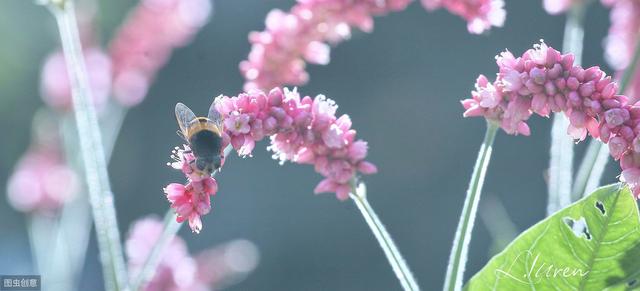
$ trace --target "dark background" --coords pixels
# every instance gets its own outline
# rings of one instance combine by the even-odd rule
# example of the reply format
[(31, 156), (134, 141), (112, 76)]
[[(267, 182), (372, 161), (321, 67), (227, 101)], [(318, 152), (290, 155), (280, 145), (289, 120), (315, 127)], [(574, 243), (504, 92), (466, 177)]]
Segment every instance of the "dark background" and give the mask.
[[(506, 25), (481, 36), (468, 34), (465, 21), (443, 10), (428, 13), (416, 1), (407, 10), (377, 18), (373, 34), (355, 33), (352, 39), (333, 48), (329, 66), (309, 66), (311, 81), (299, 90), (306, 95), (325, 94), (340, 105), (338, 113), (349, 113), (360, 137), (370, 142), (369, 160), (377, 164), (380, 173), (366, 177), (370, 201), (394, 238), (424, 290), (441, 289), (451, 244), (468, 182), (485, 127), (483, 119), (463, 119), (459, 100), (468, 97), (478, 73), (494, 76), (497, 70), (493, 57), (506, 48), (518, 55), (543, 38), (547, 44), (560, 49), (565, 17), (545, 14), (540, 1), (508, 1)], [(197, 236), (184, 227), (180, 232), (192, 252), (236, 238), (246, 238), (256, 243), (261, 252), (261, 261), (253, 275), (230, 290), (396, 290), (400, 288), (382, 252), (352, 201), (340, 202), (330, 195), (313, 196), (312, 190), (321, 177), (309, 167), (290, 164), (278, 166), (262, 143), (257, 146), (252, 159), (229, 158), (219, 179), (220, 189), (212, 212), (204, 218), (204, 231)], [(232, 1), (215, 1), (213, 17), (190, 46), (177, 50), (167, 65), (161, 70), (145, 101), (128, 112), (109, 167), (120, 227), (124, 234), (133, 220), (152, 213), (162, 215), (168, 206), (161, 189), (166, 183), (184, 180), (180, 173), (165, 166), (171, 149), (181, 141), (174, 133), (177, 128), (172, 110), (178, 100), (204, 115), (213, 97), (221, 94), (236, 95), (243, 83), (237, 64), (249, 54), (248, 32), (263, 29), (266, 13), (273, 8), (288, 9), (295, 1), (256, 0)], [(0, 138), (0, 189), (6, 198), (6, 179), (29, 143), (31, 117), (42, 104), (39, 94), (39, 70), (46, 54), (59, 46), (55, 22), (46, 9), (24, 0), (0, 0), (0, 123), (4, 126)], [(550, 121), (536, 116), (531, 121), (532, 135), (515, 137), (499, 132), (483, 195), (500, 198), (516, 226), (522, 231), (544, 217), (546, 206), (546, 187), (543, 175), (548, 163)], [(0, 199), (0, 274), (33, 273), (23, 214), (12, 209), (4, 199)], [(608, 12), (598, 4), (593, 4), (587, 15), (584, 66), (604, 65), (602, 43), (608, 27)], [(101, 1), (98, 24), (103, 42), (109, 39), (135, 1)], [(474, 232), (466, 276), (470, 277), (488, 261), (491, 239), (485, 225), (478, 219)], [(94, 237), (92, 238), (81, 289), (98, 290), (103, 289)], [(609, 164), (606, 181), (614, 181), (618, 165)], [(577, 149), (580, 159), (584, 144)]]

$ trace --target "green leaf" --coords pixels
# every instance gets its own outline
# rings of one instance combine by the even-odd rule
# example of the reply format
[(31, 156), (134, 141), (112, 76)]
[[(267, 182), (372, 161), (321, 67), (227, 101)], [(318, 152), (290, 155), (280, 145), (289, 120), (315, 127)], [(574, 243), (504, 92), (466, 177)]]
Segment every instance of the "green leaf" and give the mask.
[(505, 250), (491, 259), (485, 267), (472, 277), (465, 287), (466, 290), (605, 290), (625, 290), (640, 286), (640, 219), (636, 202), (628, 188), (621, 188), (621, 184), (614, 184), (597, 189), (594, 193), (559, 211), (520, 234)]

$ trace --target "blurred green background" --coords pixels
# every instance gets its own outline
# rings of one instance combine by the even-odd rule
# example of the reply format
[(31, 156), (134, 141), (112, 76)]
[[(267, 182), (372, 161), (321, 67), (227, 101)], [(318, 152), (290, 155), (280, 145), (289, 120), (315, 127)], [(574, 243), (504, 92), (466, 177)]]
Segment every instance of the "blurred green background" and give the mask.
[[(508, 1), (506, 25), (481, 36), (468, 34), (465, 21), (443, 10), (429, 13), (416, 2), (404, 11), (377, 18), (373, 34), (355, 33), (352, 39), (333, 48), (329, 66), (309, 66), (311, 81), (298, 90), (307, 95), (325, 94), (339, 104), (338, 114), (349, 113), (360, 137), (370, 142), (369, 160), (377, 165), (380, 173), (366, 177), (370, 201), (392, 234), (424, 290), (435, 290), (441, 288), (452, 240), (468, 182), (485, 127), (483, 119), (463, 119), (459, 100), (468, 97), (478, 73), (493, 76), (497, 70), (493, 57), (506, 48), (519, 55), (540, 39), (560, 50), (565, 16), (547, 16), (540, 1)], [(184, 227), (180, 232), (192, 252), (236, 238), (246, 238), (256, 243), (261, 253), (260, 265), (250, 277), (230, 290), (396, 290), (400, 288), (382, 252), (353, 203), (337, 201), (332, 195), (313, 196), (312, 191), (321, 177), (308, 166), (278, 165), (262, 143), (257, 146), (252, 159), (229, 158), (218, 180), (221, 189), (213, 202), (213, 211), (204, 218), (204, 230), (197, 236)], [(215, 1), (212, 19), (188, 47), (176, 50), (167, 65), (159, 73), (144, 102), (128, 112), (109, 166), (120, 228), (124, 235), (133, 221), (148, 214), (163, 215), (168, 206), (161, 189), (170, 182), (181, 182), (184, 176), (166, 166), (171, 149), (180, 143), (172, 108), (179, 100), (203, 115), (215, 95), (240, 93), (243, 81), (237, 64), (249, 54), (248, 32), (264, 29), (264, 18), (271, 8), (289, 9), (294, 0)], [(33, 274), (24, 215), (12, 209), (6, 201), (6, 182), (15, 164), (30, 143), (32, 116), (43, 103), (39, 95), (39, 71), (45, 56), (59, 45), (56, 24), (46, 9), (26, 0), (0, 0), (0, 123), (3, 127), (0, 143), (0, 188), (4, 196), (0, 201), (0, 274)], [(548, 165), (550, 120), (536, 117), (531, 119), (531, 137), (498, 135), (483, 195), (500, 199), (518, 229), (525, 229), (544, 217), (546, 206), (545, 171)], [(587, 14), (584, 66), (600, 65), (610, 73), (603, 60), (602, 41), (608, 26), (608, 12), (598, 4), (593, 4)], [(104, 45), (136, 1), (100, 1), (97, 26)], [(485, 225), (479, 219), (474, 232), (466, 276), (472, 275), (487, 262), (492, 241)], [(94, 237), (92, 237), (80, 290), (102, 290), (101, 274)], [(611, 162), (605, 178), (608, 183), (615, 180), (617, 165)], [(579, 162), (585, 143), (578, 147)]]

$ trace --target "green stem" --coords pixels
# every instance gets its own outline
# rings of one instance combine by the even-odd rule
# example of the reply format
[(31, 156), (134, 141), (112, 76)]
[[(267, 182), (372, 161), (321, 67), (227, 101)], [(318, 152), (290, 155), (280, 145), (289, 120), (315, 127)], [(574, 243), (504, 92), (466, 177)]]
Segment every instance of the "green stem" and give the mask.
[(90, 89), (80, 41), (73, 3), (71, 0), (53, 2), (49, 6), (57, 21), (63, 49), (71, 83), (73, 104), (85, 174), (96, 232), (106, 289), (111, 290), (128, 290), (126, 269), (120, 243), (120, 236), (116, 219), (113, 194), (110, 189), (109, 180), (101, 135)]
[(366, 197), (366, 188), (364, 182), (357, 185), (353, 180), (350, 197), (354, 201), (371, 230), (378, 242), (401, 285), (405, 291), (412, 291), (420, 289), (407, 264), (388, 232), (369, 203)]
[[(581, 163), (573, 190), (573, 197), (579, 197), (587, 195), (600, 184), (600, 181), (606, 165), (609, 160), (609, 152), (607, 147), (604, 147), (602, 141), (592, 140), (589, 146), (588, 153), (598, 153), (596, 154), (586, 155)], [(624, 94), (631, 82), (633, 76), (635, 75), (637, 66), (640, 59), (640, 36), (636, 42), (632, 59), (627, 67), (624, 71), (620, 79), (618, 94)]]
[[(158, 240), (154, 244), (139, 273), (131, 285), (133, 291), (141, 290), (154, 276), (157, 268), (161, 260), (163, 252), (170, 242), (180, 229), (183, 224), (175, 221), (175, 213), (173, 209), (169, 209), (165, 215), (163, 232)], [(228, 157), (233, 148), (230, 144), (223, 151), (224, 158)], [(211, 175), (214, 176), (220, 172), (216, 171)]]
[[(571, 203), (573, 169), (574, 143), (571, 137), (565, 133), (569, 125), (569, 119), (562, 113), (554, 113), (551, 135), (551, 140), (549, 170), (548, 193), (547, 216), (563, 208)], [(575, 63), (580, 65), (582, 57), (584, 33), (583, 22), (587, 4), (585, 3), (573, 4), (568, 14), (565, 27), (563, 42), (563, 50), (567, 53), (573, 53), (575, 57)]]
[(443, 290), (447, 290), (456, 291), (461, 290), (463, 277), (468, 254), (468, 248), (477, 211), (482, 188), (490, 159), (494, 140), (498, 129), (498, 124), (487, 120), (487, 130), (474, 167), (462, 212), (456, 231), (450, 256)]

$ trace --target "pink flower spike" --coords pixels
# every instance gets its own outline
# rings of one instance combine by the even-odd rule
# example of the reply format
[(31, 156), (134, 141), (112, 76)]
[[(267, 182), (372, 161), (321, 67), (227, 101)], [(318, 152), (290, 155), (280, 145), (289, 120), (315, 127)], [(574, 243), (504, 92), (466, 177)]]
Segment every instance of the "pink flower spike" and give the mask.
[[(488, 120), (496, 122), (509, 134), (520, 134), (527, 135), (530, 131), (526, 122), (533, 112), (546, 117), (551, 111), (562, 112), (569, 117), (568, 134), (576, 140), (584, 140), (588, 134), (608, 144), (612, 156), (619, 161), (622, 169), (622, 179), (627, 182), (635, 195), (640, 194), (640, 108), (624, 95), (615, 95), (618, 85), (598, 67), (583, 68), (574, 64), (574, 56), (570, 54), (563, 54), (541, 42), (517, 58), (508, 52), (501, 53), (497, 60), (499, 71), (496, 79), (492, 84), (482, 75), (477, 79), (476, 90), (471, 92), (471, 98), (461, 102), (465, 110), (464, 116), (482, 115)], [(492, 96), (501, 96), (500, 103), (493, 102)], [(515, 91), (517, 81), (525, 85)], [(482, 110), (477, 109), (483, 105), (488, 106)]]
[(336, 44), (350, 37), (353, 27), (369, 33), (373, 27), (373, 16), (383, 15), (389, 12), (403, 10), (412, 1), (408, 0), (380, 1), (312, 0), (300, 0), (288, 12), (273, 10), (266, 16), (264, 32), (250, 32), (249, 39), (252, 46), (248, 58), (240, 63), (239, 68), (246, 81), (243, 90), (248, 91), (254, 89), (269, 90), (275, 87), (286, 85), (301, 85), (307, 82), (309, 78), (306, 68), (306, 61), (313, 64), (326, 65), (330, 60), (330, 45)]

